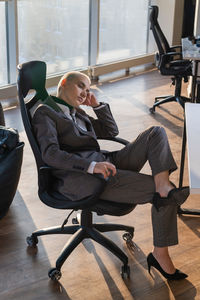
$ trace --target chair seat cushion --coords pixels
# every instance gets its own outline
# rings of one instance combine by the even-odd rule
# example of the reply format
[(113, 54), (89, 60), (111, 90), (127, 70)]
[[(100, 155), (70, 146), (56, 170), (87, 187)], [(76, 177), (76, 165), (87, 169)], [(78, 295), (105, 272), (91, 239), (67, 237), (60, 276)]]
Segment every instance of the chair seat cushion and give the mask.
[(91, 211), (93, 211), (97, 213), (97, 215), (104, 215), (104, 214), (116, 216), (120, 216), (125, 215), (131, 212), (136, 206), (135, 204), (121, 203), (114, 202), (103, 200), (100, 199), (91, 209)]
[(167, 75), (182, 76), (191, 76), (192, 74), (192, 66), (190, 61), (184, 60), (175, 60), (177, 61), (172, 61), (167, 64), (163, 66), (160, 66), (160, 73), (163, 75)]
[(72, 209), (76, 210), (83, 209), (88, 209), (91, 211), (95, 212), (99, 215), (104, 215), (104, 214), (116, 216), (120, 216), (125, 215), (131, 212), (136, 206), (135, 204), (121, 203), (114, 202), (103, 200), (100, 199), (95, 201), (95, 205), (91, 206), (91, 197), (86, 198), (79, 201), (71, 201), (59, 193), (58, 192), (54, 192), (50, 194), (45, 191), (46, 192), (39, 193), (40, 198), (42, 202), (51, 207), (58, 209)]

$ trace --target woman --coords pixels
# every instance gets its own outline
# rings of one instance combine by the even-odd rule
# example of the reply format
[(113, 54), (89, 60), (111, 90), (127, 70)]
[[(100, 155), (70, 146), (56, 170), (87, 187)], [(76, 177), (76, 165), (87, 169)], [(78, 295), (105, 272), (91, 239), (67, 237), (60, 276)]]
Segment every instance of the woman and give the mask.
[[(175, 280), (186, 278), (187, 275), (175, 269), (168, 252), (168, 247), (178, 243), (177, 226), (177, 206), (183, 203), (189, 195), (189, 187), (177, 188), (169, 181), (169, 176), (177, 167), (172, 155), (165, 130), (161, 127), (153, 127), (149, 128), (139, 135), (134, 141), (118, 151), (105, 153), (101, 151), (96, 137), (110, 137), (118, 135), (118, 129), (111, 112), (108, 104), (99, 102), (94, 94), (90, 92), (90, 81), (89, 77), (79, 72), (71, 72), (64, 75), (58, 84), (57, 97), (51, 96), (44, 100), (43, 104), (39, 105), (34, 112), (32, 122), (41, 151), (44, 163), (57, 169), (54, 174), (57, 178), (57, 189), (61, 193), (74, 201), (92, 194), (95, 188), (95, 183), (92, 176), (86, 174), (102, 174), (107, 181), (106, 187), (101, 196), (102, 199), (110, 201), (139, 204), (152, 203), (152, 220), (154, 243), (154, 248), (147, 258), (149, 273), (152, 266), (158, 270), (165, 278)], [(93, 108), (97, 118), (95, 119), (86, 114), (79, 105), (87, 105)], [(152, 175), (139, 173), (147, 160), (151, 167)]]

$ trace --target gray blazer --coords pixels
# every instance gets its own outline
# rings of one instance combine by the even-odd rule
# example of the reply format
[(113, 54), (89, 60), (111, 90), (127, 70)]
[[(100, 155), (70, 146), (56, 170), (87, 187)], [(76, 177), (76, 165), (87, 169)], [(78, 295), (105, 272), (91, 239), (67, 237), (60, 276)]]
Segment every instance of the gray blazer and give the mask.
[[(88, 168), (91, 162), (94, 161), (100, 162), (108, 159), (100, 149), (100, 147), (97, 141), (97, 137), (112, 137), (118, 135), (118, 129), (111, 112), (108, 104), (97, 110), (94, 110), (97, 117), (97, 120), (87, 115), (82, 109), (78, 109), (75, 116), (85, 121), (87, 131), (83, 130), (63, 113), (60, 109), (56, 110), (45, 104), (40, 104), (35, 111), (32, 119), (32, 123), (41, 152), (43, 161), (48, 165), (54, 168), (53, 174), (55, 177), (54, 188), (67, 197), (72, 201), (79, 200), (92, 194), (99, 183), (99, 180), (94, 176), (87, 173)], [(51, 97), (49, 96), (46, 102), (48, 105), (48, 101), (53, 101)]]

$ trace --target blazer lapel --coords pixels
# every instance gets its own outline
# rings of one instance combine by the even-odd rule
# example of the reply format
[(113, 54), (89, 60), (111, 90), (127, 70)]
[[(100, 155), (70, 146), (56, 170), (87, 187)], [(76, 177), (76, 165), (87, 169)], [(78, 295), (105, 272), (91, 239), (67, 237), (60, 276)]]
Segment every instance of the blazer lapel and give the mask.
[(76, 112), (77, 117), (85, 122), (86, 128), (88, 130), (83, 130), (79, 125), (66, 115), (64, 113), (61, 109), (58, 113), (61, 118), (68, 120), (73, 123), (74, 129), (74, 130), (78, 131), (80, 135), (87, 135), (91, 136), (95, 138), (96, 136), (91, 123), (87, 116), (85, 116), (78, 112)]
[(81, 129), (78, 125), (79, 124), (75, 124), (76, 126), (79, 130), (80, 131), (82, 132), (80, 133), (85, 133), (87, 135), (94, 136), (95, 134), (94, 130), (93, 129), (92, 125), (87, 115), (84, 115), (77, 111), (76, 114), (78, 118), (85, 122), (86, 127), (87, 129), (86, 131)]

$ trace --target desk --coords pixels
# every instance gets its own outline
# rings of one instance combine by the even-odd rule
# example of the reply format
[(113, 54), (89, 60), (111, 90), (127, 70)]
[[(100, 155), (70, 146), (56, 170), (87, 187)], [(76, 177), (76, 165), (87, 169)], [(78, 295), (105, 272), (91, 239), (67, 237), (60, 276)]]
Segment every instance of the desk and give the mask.
[(200, 194), (200, 103), (186, 103), (185, 106), (185, 113), (186, 133), (187, 139), (188, 161), (188, 167), (189, 177), (190, 193), (193, 194)]
[[(182, 145), (181, 163), (179, 183), (179, 187), (183, 186), (182, 185), (184, 166), (185, 157), (186, 135), (187, 137), (188, 161), (189, 184), (190, 188), (190, 194), (200, 194), (200, 103), (185, 103), (185, 114), (184, 127)], [(196, 215), (200, 215), (200, 210), (196, 209), (186, 209), (179, 207), (178, 210), (178, 214)]]
[[(200, 60), (200, 48), (192, 44), (187, 38), (182, 40), (182, 51), (184, 59), (189, 59), (193, 61), (193, 69), (192, 86), (191, 97), (192, 103), (185, 103), (185, 115), (183, 132), (181, 160), (179, 182), (179, 187), (182, 187), (185, 157), (186, 139), (186, 134), (188, 141), (187, 145), (188, 147), (188, 159), (189, 167), (188, 165), (190, 188), (190, 194), (200, 194), (200, 146), (199, 142), (200, 136), (200, 126), (199, 122), (200, 118), (200, 104), (195, 103), (196, 102), (197, 88), (197, 79), (200, 75), (198, 68)], [(178, 214), (200, 215), (200, 211), (193, 209), (184, 209), (180, 207), (178, 209)]]

